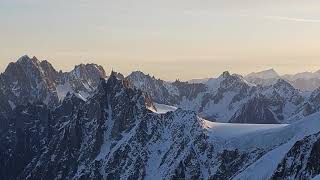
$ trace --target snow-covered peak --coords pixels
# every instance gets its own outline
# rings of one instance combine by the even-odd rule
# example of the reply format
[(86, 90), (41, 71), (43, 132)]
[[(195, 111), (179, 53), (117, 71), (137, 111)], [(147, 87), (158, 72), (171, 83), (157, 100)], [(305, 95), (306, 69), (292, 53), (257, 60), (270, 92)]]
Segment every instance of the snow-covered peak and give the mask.
[(206, 84), (208, 88), (209, 89), (213, 91), (216, 91), (219, 87), (220, 84), (222, 80), (222, 78), (210, 78), (206, 83)]
[(220, 81), (226, 80), (231, 81), (231, 80), (233, 81), (237, 81), (248, 82), (243, 78), (244, 77), (238, 74), (232, 74), (228, 71), (226, 71), (224, 72), (217, 78), (210, 78), (213, 79), (220, 79)]
[(262, 93), (272, 99), (273, 98), (280, 97), (288, 99), (292, 99), (293, 97), (297, 97), (302, 98), (300, 91), (294, 88), (290, 83), (283, 79), (278, 79), (274, 84), (267, 86), (263, 87), (263, 89)]
[(235, 74), (230, 75), (230, 73), (226, 71), (222, 75), (221, 74), (217, 80), (221, 83), (219, 84), (220, 88), (229, 89), (229, 90), (234, 89), (240, 89), (244, 86), (249, 87), (254, 85), (246, 81), (241, 75)]
[(316, 78), (320, 78), (320, 74), (316, 73), (308, 72), (303, 72), (301, 73), (293, 74), (291, 75), (287, 74), (282, 76), (283, 78), (288, 80), (293, 81), (300, 79), (306, 80)]
[(206, 83), (205, 83), (210, 90), (215, 90), (219, 88), (220, 87), (222, 82), (230, 82), (228, 83), (242, 82), (248, 84), (246, 80), (240, 75), (236, 74), (232, 74), (232, 76), (229, 71), (224, 71), (219, 77), (215, 78), (209, 78)]
[(252, 78), (267, 79), (273, 79), (278, 78), (280, 77), (278, 73), (273, 69), (269, 69), (267, 70), (263, 70), (265, 71), (251, 73), (246, 76), (246, 78)]
[(210, 78), (206, 83), (207, 87), (212, 91), (216, 91), (217, 89), (221, 87), (222, 88), (228, 88), (225, 86), (232, 86), (232, 84), (243, 84), (250, 85), (242, 76), (237, 74), (232, 74), (231, 76), (230, 72), (226, 71), (225, 71), (217, 78)]

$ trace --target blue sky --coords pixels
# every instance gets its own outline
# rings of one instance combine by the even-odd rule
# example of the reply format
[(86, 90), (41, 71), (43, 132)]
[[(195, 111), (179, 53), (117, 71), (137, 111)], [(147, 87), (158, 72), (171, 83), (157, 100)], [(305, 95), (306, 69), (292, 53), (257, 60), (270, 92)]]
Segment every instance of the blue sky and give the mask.
[(216, 76), (225, 70), (245, 74), (252, 71), (257, 71), (273, 67), (282, 74), (304, 71), (314, 71), (320, 68), (320, 1), (312, 0), (305, 1), (297, 0), (272, 0), (268, 1), (252, 0), (233, 1), (229, 0), (164, 0), (160, 1), (148, 0), (126, 1), (116, 0), (70, 0), (66, 1), (58, 0), (53, 1), (45, 0), (0, 0), (0, 23), (1, 30), (0, 37), (1, 41), (0, 48), (1, 72), (10, 61), (14, 61), (20, 56), (26, 54), (49, 60), (58, 69), (69, 70), (76, 64), (90, 62), (101, 64), (108, 70), (114, 69), (126, 74), (134, 70), (141, 70), (165, 79), (185, 79)]

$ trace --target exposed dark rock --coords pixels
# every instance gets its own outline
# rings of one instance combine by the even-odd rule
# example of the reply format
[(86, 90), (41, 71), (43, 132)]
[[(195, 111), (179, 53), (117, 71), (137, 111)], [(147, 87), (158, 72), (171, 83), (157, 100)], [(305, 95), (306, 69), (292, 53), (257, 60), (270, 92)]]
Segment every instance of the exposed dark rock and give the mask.
[(318, 133), (313, 135), (306, 137), (300, 141), (297, 141), (287, 154), (280, 164), (278, 165), (277, 169), (271, 179), (310, 179), (319, 174), (320, 174), (320, 168), (319, 164), (320, 154), (320, 133)]

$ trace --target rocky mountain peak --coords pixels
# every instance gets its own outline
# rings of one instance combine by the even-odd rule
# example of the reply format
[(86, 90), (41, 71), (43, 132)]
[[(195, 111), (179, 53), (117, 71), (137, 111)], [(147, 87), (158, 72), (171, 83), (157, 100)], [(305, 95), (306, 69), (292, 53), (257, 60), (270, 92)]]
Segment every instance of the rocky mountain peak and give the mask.
[(257, 94), (257, 96), (256, 96), (250, 100), (241, 108), (235, 114), (231, 119), (229, 122), (234, 123), (251, 123), (272, 124), (277, 124), (278, 122), (276, 118), (274, 117), (273, 112), (269, 109), (268, 104), (269, 106), (269, 101), (265, 96), (261, 94)]
[(111, 87), (116, 86), (118, 84), (122, 84), (121, 80), (122, 82), (122, 80), (118, 78), (117, 74), (119, 73), (112, 71), (107, 81), (106, 82), (106, 86)]
[(1, 77), (3, 89), (6, 89), (6, 95), (9, 96), (9, 100), (15, 105), (24, 104), (28, 102), (32, 102), (39, 101), (49, 105), (50, 107), (54, 107), (60, 103), (67, 94), (69, 92), (77, 94), (85, 99), (91, 95), (90, 93), (94, 92), (98, 86), (101, 78), (107, 78), (104, 70), (101, 66), (94, 64), (81, 64), (75, 67), (74, 71), (62, 73), (62, 71), (58, 72), (47, 60), (40, 61), (35, 57), (31, 58), (26, 55), (21, 57), (15, 62), (10, 63)]
[(312, 92), (309, 98), (309, 102), (310, 102), (314, 105), (316, 109), (319, 109), (320, 107), (320, 87), (318, 88)]
[(40, 65), (40, 62), (36, 57), (30, 58), (26, 55), (18, 59), (17, 62), (13, 62), (8, 65), (3, 75), (3, 77), (10, 88), (16, 90), (21, 90), (21, 88), (26, 90), (35, 88), (41, 84), (47, 83), (45, 77), (44, 71)]
[(227, 71), (224, 72), (220, 75), (218, 79), (220, 79), (222, 81), (226, 80), (227, 81), (239, 81), (246, 82), (245, 80), (241, 75), (237, 74), (231, 74)]
[(246, 78), (252, 79), (256, 78), (261, 79), (276, 79), (280, 77), (278, 73), (272, 68), (271, 69), (263, 70), (265, 71), (251, 73), (246, 76)]
[(146, 76), (146, 74), (145, 74), (141, 71), (134, 71), (130, 74), (132, 75), (139, 76)]
[(220, 81), (220, 88), (231, 90), (234, 89), (242, 89), (245, 85), (245, 87), (249, 87), (249, 84), (247, 82), (241, 75), (235, 74), (229, 75), (231, 74), (227, 71), (226, 71), (219, 77)]
[(278, 79), (274, 85), (273, 86), (274, 88), (278, 90), (282, 90), (286, 92), (292, 91), (290, 92), (292, 92), (296, 90), (290, 83), (283, 79)]
[(108, 79), (100, 78), (100, 82), (97, 89), (98, 90), (98, 94), (105, 96), (106, 94), (110, 95), (114, 95), (118, 93), (118, 92), (125, 91), (125, 90), (130, 88), (128, 81), (123, 79), (119, 78), (119, 73), (112, 71)]
[(58, 82), (60, 78), (59, 76), (60, 76), (64, 73), (56, 71), (54, 67), (53, 67), (51, 63), (50, 63), (46, 60), (44, 60), (40, 62), (40, 64), (43, 74), (44, 72), (45, 77), (49, 79), (52, 82), (58, 83)]
[(221, 74), (223, 75), (220, 75), (220, 77), (225, 78), (227, 78), (231, 76), (232, 75), (228, 72), (230, 71), (225, 71)]
[(18, 62), (29, 61), (30, 59), (31, 58), (27, 55), (24, 55), (20, 57), (17, 61)]
[(138, 89), (138, 90), (133, 87), (129, 79), (125, 79), (121, 78), (121, 74), (114, 71), (112, 71), (107, 81), (103, 80), (101, 82), (101, 87), (103, 87), (104, 88), (106, 93), (112, 96), (120, 95), (121, 93), (125, 92), (127, 95), (132, 96), (141, 96), (141, 100), (137, 102), (141, 103), (140, 106), (143, 106), (147, 108), (155, 109), (155, 108), (152, 101), (150, 95), (149, 97), (148, 93), (142, 91)]
[(99, 77), (104, 78), (106, 77), (106, 73), (102, 66), (101, 66), (94, 64), (81, 64), (76, 66), (72, 72), (76, 77), (80, 78), (84, 78), (88, 77), (88, 76), (92, 78), (93, 76), (97, 76), (99, 79)]
[[(13, 76), (16, 74), (18, 74), (26, 76), (29, 78), (38, 79), (38, 80), (42, 78), (40, 77), (43, 76), (44, 72), (40, 64), (42, 63), (35, 57), (35, 56), (31, 58), (27, 55), (23, 55), (25, 56), (20, 57), (17, 61), (9, 64), (5, 72), (6, 74), (6, 72), (12, 76)], [(13, 69), (13, 73), (12, 71)]]
[(40, 66), (44, 69), (54, 69), (54, 68), (51, 63), (46, 60), (42, 60), (40, 63)]
[(25, 56), (20, 57), (17, 61), (18, 64), (26, 66), (27, 65), (34, 65), (38, 66), (40, 63), (40, 62), (37, 57), (33, 56), (31, 59), (28, 55), (23, 55)]
[(125, 78), (123, 78), (124, 76), (122, 74), (112, 70), (110, 76), (109, 77), (115, 78), (121, 80)]
[(136, 81), (147, 81), (145, 80), (149, 81), (156, 80), (153, 76), (152, 78), (149, 74), (146, 74), (140, 71), (135, 71), (133, 72), (126, 78), (129, 79)]

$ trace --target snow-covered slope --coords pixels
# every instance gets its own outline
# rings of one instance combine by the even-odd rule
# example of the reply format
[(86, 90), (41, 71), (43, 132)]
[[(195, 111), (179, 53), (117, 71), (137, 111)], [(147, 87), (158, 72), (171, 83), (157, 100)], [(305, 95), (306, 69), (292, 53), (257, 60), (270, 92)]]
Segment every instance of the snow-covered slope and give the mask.
[(165, 113), (174, 111), (178, 108), (176, 107), (163, 104), (154, 103), (154, 107), (157, 109), (154, 111), (160, 114), (165, 114)]
[(205, 120), (205, 127), (209, 130), (210, 136), (217, 137), (227, 140), (233, 138), (241, 137), (250, 133), (254, 133), (259, 134), (264, 132), (267, 130), (274, 130), (280, 128), (282, 128), (288, 126), (288, 124), (248, 124), (228, 123), (222, 123), (212, 122)]
[(200, 79), (192, 79), (187, 81), (187, 82), (192, 84), (193, 83), (201, 83), (205, 84), (210, 78), (202, 78)]
[(232, 116), (244, 102), (246, 102), (252, 92), (256, 87), (245, 80), (240, 76), (235, 74), (231, 75), (229, 72), (225, 72), (217, 78), (209, 79), (206, 85), (206, 91), (198, 93), (193, 99), (182, 98), (182, 101), (177, 106), (184, 109), (193, 110), (197, 111), (201, 116), (207, 119), (214, 121), (216, 120), (220, 122), (228, 122)]
[(283, 77), (283, 78), (288, 80), (290, 81), (294, 81), (298, 79), (303, 79), (305, 80), (317, 78), (319, 79), (320, 77), (320, 71), (315, 71), (317, 72), (304, 72), (291, 75), (289, 74), (281, 76)]
[[(258, 160), (243, 171), (233, 179), (270, 179), (268, 178), (277, 179), (281, 178), (284, 179), (295, 179), (297, 178), (308, 179), (320, 173), (320, 169), (311, 172), (308, 166), (312, 159), (311, 155), (305, 147), (300, 147), (310, 145), (309, 139), (312, 138), (318, 140), (319, 142), (320, 138), (317, 134), (320, 132), (319, 113), (307, 117), (303, 120), (281, 128), (268, 131), (264, 133), (262, 132), (251, 134), (246, 137), (240, 137), (236, 140), (234, 142), (241, 140), (241, 145), (247, 140), (251, 138), (249, 136), (254, 137), (255, 141), (252, 141), (247, 144), (253, 144), (259, 141), (264, 144), (262, 145), (272, 150), (270, 150)], [(289, 157), (288, 162), (290, 162), (289, 166), (296, 166), (303, 165), (295, 170), (291, 167), (285, 167), (284, 165)], [(305, 161), (301, 162), (299, 158), (303, 153)], [(317, 144), (313, 140), (311, 147)], [(319, 153), (319, 148), (316, 152), (313, 153)], [(316, 166), (320, 165), (318, 162)], [(281, 173), (284, 171), (288, 173)], [(297, 149), (301, 149), (298, 152)]]
[(268, 70), (267, 70), (255, 73), (251, 73), (246, 76), (245, 75), (245, 79), (252, 83), (259, 85), (266, 86), (274, 84), (278, 79), (283, 79), (287, 81), (294, 87), (297, 89), (304, 91), (312, 91), (320, 87), (320, 71), (314, 72), (305, 72), (294, 74), (289, 74), (280, 76), (279, 74), (272, 69)]
[(155, 77), (151, 77), (150, 75), (147, 75), (142, 72), (138, 71), (135, 71), (130, 74), (126, 79), (130, 82), (132, 86), (143, 91), (148, 92), (148, 93), (153, 99), (156, 102), (164, 104), (174, 104), (179, 95), (179, 91), (178, 91), (177, 87), (173, 86), (172, 84), (159, 79), (155, 79)]
[(307, 72), (299, 73), (291, 75), (283, 75), (282, 78), (286, 80), (292, 84), (295, 88), (306, 91), (312, 91), (320, 87), (320, 71), (315, 71), (317, 72)]
[[(232, 74), (225, 72), (217, 78), (211, 78), (204, 84), (191, 84), (178, 81), (171, 83), (160, 80), (140, 72), (135, 72), (125, 78), (132, 82), (133, 87), (147, 92), (156, 103), (168, 105), (195, 111), (202, 117), (212, 121), (242, 123), (285, 123), (292, 122), (300, 119), (304, 116), (302, 112), (304, 104), (307, 103), (308, 95), (296, 89), (286, 81), (281, 79), (275, 79), (272, 84), (262, 86), (251, 83), (241, 76), (236, 74)], [(276, 76), (274, 70), (270, 70), (262, 73), (257, 73), (257, 76), (265, 74), (269, 74), (269, 76)]]
[(251, 73), (246, 76), (245, 75), (245, 79), (252, 83), (259, 85), (263, 85), (263, 86), (267, 85), (271, 85), (277, 81), (277, 80), (281, 78), (277, 72), (273, 69), (269, 69), (264, 71)]
[(295, 88), (305, 91), (312, 91), (320, 87), (320, 76), (319, 78), (305, 79), (300, 79), (292, 80), (288, 80)]
[(273, 69), (268, 69), (270, 70), (267, 70), (259, 72), (251, 73), (246, 76), (246, 78), (251, 79), (249, 78), (255, 79), (253, 78), (266, 79), (275, 79), (280, 77), (277, 72)]
[[(164, 114), (152, 112), (148, 109), (155, 109), (147, 93), (132, 88), (127, 80), (119, 79), (113, 72), (107, 81), (101, 80), (97, 90), (88, 100), (84, 101), (78, 96), (69, 93), (61, 105), (52, 110), (42, 103), (17, 107), (8, 122), (9, 126), (0, 136), (0, 176), (5, 179), (271, 179), (289, 179), (293, 176), (297, 179), (310, 179), (320, 174), (319, 151), (320, 113), (315, 113), (306, 117), (302, 120), (291, 124), (263, 125), (215, 123), (199, 118), (195, 112), (181, 109), (170, 111)], [(226, 86), (234, 84), (225, 82)]]

